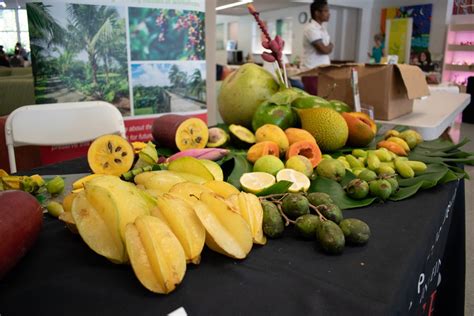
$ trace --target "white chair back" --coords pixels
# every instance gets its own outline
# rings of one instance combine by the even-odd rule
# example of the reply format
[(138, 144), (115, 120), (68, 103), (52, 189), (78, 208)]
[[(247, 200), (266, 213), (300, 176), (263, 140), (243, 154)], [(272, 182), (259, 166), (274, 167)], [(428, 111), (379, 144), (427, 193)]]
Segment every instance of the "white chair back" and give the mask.
[(86, 102), (79, 102), (33, 105), (20, 107), (12, 112), (6, 120), (5, 131), (6, 143), (8, 150), (11, 174), (16, 172), (16, 165), (14, 147), (26, 145), (49, 145), (56, 146), (80, 143), (92, 140), (102, 135), (109, 134), (118, 134), (125, 138), (125, 128), (122, 115), (116, 107), (106, 102), (100, 101), (90, 101)]

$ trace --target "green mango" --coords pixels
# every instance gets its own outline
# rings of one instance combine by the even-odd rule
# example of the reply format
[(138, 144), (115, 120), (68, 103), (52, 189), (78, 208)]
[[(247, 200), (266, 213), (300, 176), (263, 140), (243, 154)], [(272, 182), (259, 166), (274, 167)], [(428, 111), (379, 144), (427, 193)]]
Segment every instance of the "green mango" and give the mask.
[(273, 124), (278, 126), (284, 130), (290, 127), (296, 126), (298, 118), (296, 113), (292, 109), (290, 105), (277, 105), (266, 101), (259, 105), (256, 111), (253, 116), (252, 123), (252, 127), (255, 132), (259, 127), (260, 127), (266, 124)]

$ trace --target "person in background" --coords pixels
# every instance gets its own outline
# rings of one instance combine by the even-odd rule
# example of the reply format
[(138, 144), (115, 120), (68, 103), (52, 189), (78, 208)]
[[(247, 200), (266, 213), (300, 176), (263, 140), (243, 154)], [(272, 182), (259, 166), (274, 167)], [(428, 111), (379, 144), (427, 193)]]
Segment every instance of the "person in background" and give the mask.
[(330, 59), (329, 55), (333, 50), (334, 47), (330, 40), (330, 36), (326, 28), (326, 22), (328, 22), (330, 17), (329, 7), (327, 1), (323, 0), (315, 0), (310, 6), (311, 21), (305, 25), (303, 33), (303, 50), (302, 69), (310, 69), (325, 64), (330, 64)]
[(427, 50), (422, 52), (421, 52), (418, 57), (418, 61), (417, 66), (424, 72), (430, 72), (434, 71), (434, 64), (432, 63), (431, 56), (430, 52)]
[(22, 47), (21, 43), (17, 42), (15, 48), (14, 55), (17, 56), (21, 56), (25, 61), (28, 60), (28, 55), (25, 49)]
[(8, 60), (4, 51), (2, 50), (0, 50), (0, 66), (6, 67), (10, 67), (10, 64)]
[(0, 66), (6, 67), (10, 67), (10, 64), (7, 57), (2, 45), (0, 45)]
[(9, 61), (11, 67), (24, 67), (25, 65), (25, 61), (21, 55), (15, 55), (11, 57)]
[(383, 56), (384, 57), (385, 56), (385, 52), (383, 38), (382, 34), (376, 34), (374, 37), (374, 45), (372, 49), (372, 53), (368, 53), (369, 58), (373, 58), (375, 63), (380, 63)]

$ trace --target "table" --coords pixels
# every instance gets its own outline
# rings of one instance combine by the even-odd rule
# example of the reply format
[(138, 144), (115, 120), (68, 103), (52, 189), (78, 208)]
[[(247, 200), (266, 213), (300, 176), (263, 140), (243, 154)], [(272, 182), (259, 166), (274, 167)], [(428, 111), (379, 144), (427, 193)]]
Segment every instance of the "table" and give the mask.
[(428, 86), (430, 93), (441, 92), (447, 92), (451, 93), (456, 94), (460, 93), (459, 88), (457, 85), (455, 85), (448, 83), (442, 83), (440, 84), (429, 84)]
[[(166, 296), (153, 294), (145, 289), (135, 277), (131, 268), (126, 265), (116, 265), (91, 251), (78, 235), (73, 235), (58, 221), (46, 215), (43, 228), (38, 241), (27, 255), (0, 283), (0, 312), (1, 316), (24, 315), (164, 315), (182, 306), (189, 315), (418, 315), (428, 315), (433, 308), (439, 315), (462, 315), (464, 308), (464, 273), (465, 269), (464, 224), (464, 182), (454, 182), (421, 192), (408, 200), (380, 204), (365, 208), (344, 211), (345, 218), (356, 217), (368, 222), (372, 231), (372, 238), (365, 247), (347, 247), (341, 256), (327, 256), (317, 249), (314, 242), (300, 240), (289, 228), (282, 239), (271, 240), (263, 247), (255, 246), (247, 259), (239, 261), (228, 258), (207, 249), (203, 252), (201, 265), (189, 266), (183, 282), (176, 291)], [(87, 172), (87, 165), (83, 159), (40, 168), (34, 171), (44, 174)]]
[(454, 121), (456, 117), (466, 108), (470, 101), (470, 95), (462, 93), (458, 94), (448, 93), (450, 92), (434, 92), (429, 96), (423, 99), (418, 99), (414, 101), (413, 112), (399, 117), (389, 121), (375, 120), (382, 125), (384, 129), (389, 129), (395, 126), (400, 125), (407, 126), (416, 130), (422, 135), (425, 140), (430, 140), (437, 139)]

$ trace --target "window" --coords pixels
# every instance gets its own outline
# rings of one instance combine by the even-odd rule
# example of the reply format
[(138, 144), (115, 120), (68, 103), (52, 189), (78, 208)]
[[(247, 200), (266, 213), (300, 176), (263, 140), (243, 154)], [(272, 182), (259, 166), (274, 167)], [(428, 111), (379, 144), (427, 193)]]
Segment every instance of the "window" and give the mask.
[(4, 48), (5, 52), (12, 53), (17, 42), (20, 42), (25, 49), (29, 52), (29, 44), (28, 25), (27, 14), (25, 9), (4, 9), (0, 11), (0, 43)]
[[(285, 42), (283, 53), (286, 54), (292, 54), (292, 18), (288, 18), (278, 19), (277, 20), (263, 21), (266, 25), (269, 33), (273, 39), (276, 35), (280, 35)], [(264, 50), (261, 44), (263, 37), (261, 31), (256, 22), (253, 23), (252, 38), (252, 52), (255, 54), (261, 54)]]

